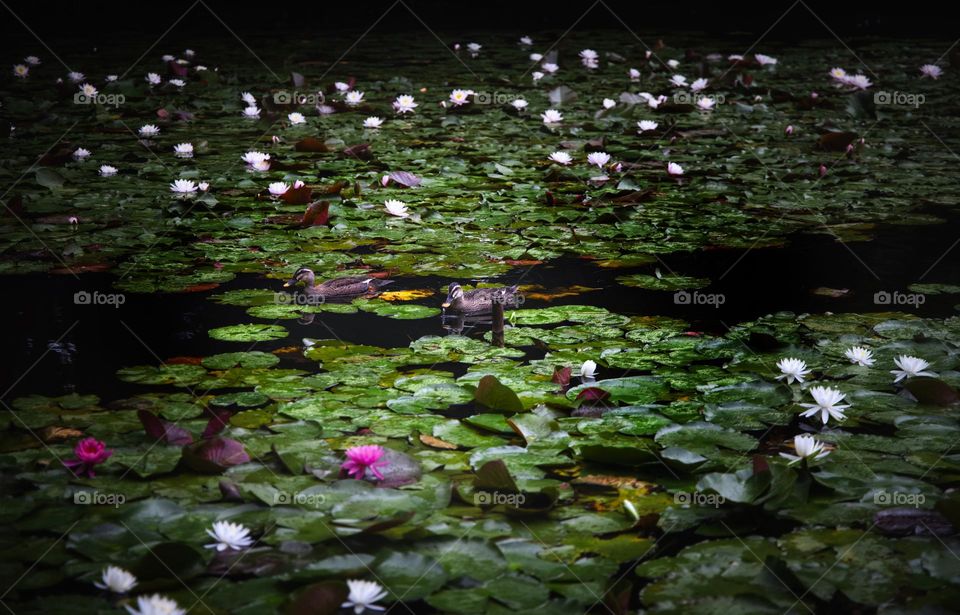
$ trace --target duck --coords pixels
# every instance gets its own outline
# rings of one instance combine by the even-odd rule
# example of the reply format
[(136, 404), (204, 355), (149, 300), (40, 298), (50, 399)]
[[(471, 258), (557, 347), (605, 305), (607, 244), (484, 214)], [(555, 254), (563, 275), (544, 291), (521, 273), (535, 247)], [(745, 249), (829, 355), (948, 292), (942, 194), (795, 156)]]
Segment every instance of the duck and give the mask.
[(449, 286), (448, 295), (442, 307), (454, 312), (471, 314), (484, 313), (491, 313), (493, 302), (501, 302), (506, 307), (517, 307), (522, 301), (517, 294), (518, 286), (487, 288), (464, 291), (458, 283), (454, 283)]
[(377, 293), (381, 287), (391, 284), (392, 280), (360, 276), (351, 276), (332, 279), (316, 284), (315, 274), (310, 268), (301, 267), (294, 273), (292, 278), (284, 284), (284, 288), (295, 286), (300, 282), (304, 283), (303, 293), (308, 296), (317, 297), (325, 299), (350, 298)]

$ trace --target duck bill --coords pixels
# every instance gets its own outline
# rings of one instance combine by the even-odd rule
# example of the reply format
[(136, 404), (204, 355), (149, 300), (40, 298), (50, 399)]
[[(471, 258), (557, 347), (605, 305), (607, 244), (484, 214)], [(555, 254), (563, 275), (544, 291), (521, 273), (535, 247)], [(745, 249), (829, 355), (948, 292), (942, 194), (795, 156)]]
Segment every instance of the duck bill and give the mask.
[(295, 278), (288, 281), (283, 284), (283, 287), (286, 288), (293, 286), (297, 283), (297, 278), (296, 280)]
[(445, 309), (450, 307), (450, 305), (451, 305), (449, 301), (442, 303), (441, 307)]

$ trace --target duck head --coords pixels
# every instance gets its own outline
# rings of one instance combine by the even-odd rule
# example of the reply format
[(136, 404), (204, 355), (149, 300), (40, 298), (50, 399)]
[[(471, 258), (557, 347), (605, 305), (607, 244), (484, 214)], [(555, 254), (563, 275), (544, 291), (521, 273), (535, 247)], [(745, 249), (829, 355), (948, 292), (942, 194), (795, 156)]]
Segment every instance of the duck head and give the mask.
[(443, 308), (448, 308), (455, 303), (461, 300), (464, 296), (464, 292), (458, 283), (454, 283), (449, 286), (447, 299), (445, 301), (442, 305)]
[(313, 271), (308, 268), (301, 267), (296, 271), (291, 279), (284, 284), (285, 288), (293, 286), (302, 281), (308, 287), (313, 287), (315, 284), (315, 276)]

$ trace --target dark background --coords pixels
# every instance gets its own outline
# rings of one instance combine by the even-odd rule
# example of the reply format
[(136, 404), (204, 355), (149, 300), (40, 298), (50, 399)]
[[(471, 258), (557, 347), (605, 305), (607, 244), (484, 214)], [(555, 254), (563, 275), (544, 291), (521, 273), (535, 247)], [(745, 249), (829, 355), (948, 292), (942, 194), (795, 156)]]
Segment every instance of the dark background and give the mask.
[(622, 28), (617, 16), (632, 30), (649, 34), (657, 30), (705, 32), (720, 35), (738, 33), (758, 37), (786, 14), (766, 36), (773, 40), (831, 37), (830, 29), (840, 38), (860, 35), (960, 37), (960, 27), (954, 2), (917, 1), (892, 3), (809, 0), (737, 0), (648, 2), (633, 0), (555, 0), (551, 2), (525, 2), (521, 0), (400, 0), (351, 0), (277, 1), (177, 0), (162, 2), (131, 0), (71, 0), (55, 2), (0, 0), (1, 45), (5, 47), (31, 37), (21, 20), (41, 38), (82, 36), (92, 43), (104, 44), (109, 38), (141, 35), (156, 38), (187, 11), (187, 15), (174, 29), (173, 35), (231, 36), (210, 10), (240, 36), (257, 33), (288, 32), (300, 36), (334, 30), (361, 33), (375, 23), (391, 6), (396, 5), (376, 27), (380, 30), (408, 30), (422, 34), (422, 26), (411, 11), (432, 29), (450, 34), (475, 30), (538, 31), (570, 28), (580, 18), (577, 28)]

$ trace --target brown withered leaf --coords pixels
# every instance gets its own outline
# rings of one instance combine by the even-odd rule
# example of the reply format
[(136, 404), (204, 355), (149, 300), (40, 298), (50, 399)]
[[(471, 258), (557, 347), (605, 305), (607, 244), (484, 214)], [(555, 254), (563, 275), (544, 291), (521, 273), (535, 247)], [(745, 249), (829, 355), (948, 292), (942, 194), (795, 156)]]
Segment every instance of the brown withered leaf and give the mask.
[(425, 434), (420, 434), (419, 438), (422, 443), (433, 448), (448, 450), (453, 450), (457, 449), (457, 445), (447, 442), (433, 436)]

